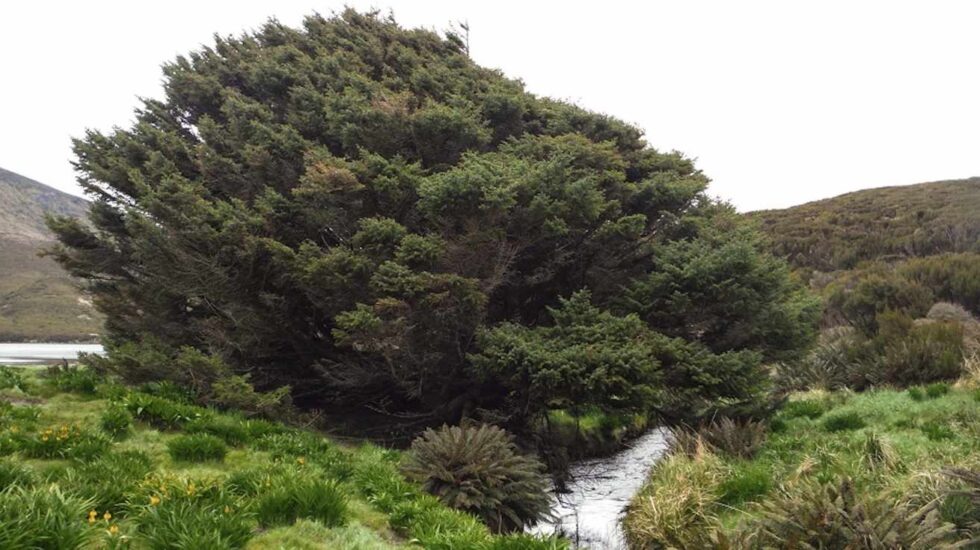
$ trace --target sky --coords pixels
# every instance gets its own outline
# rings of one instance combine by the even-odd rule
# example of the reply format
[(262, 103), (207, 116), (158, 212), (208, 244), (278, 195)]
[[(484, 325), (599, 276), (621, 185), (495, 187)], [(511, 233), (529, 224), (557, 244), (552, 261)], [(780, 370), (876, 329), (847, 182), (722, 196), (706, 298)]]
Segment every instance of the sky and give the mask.
[(444, 30), (457, 21), (469, 22), (472, 58), (524, 82), (528, 90), (618, 117), (643, 129), (653, 148), (683, 151), (713, 180), (708, 192), (731, 202), (742, 211), (784, 207), (863, 188), (978, 176), (980, 172), (980, 3), (965, 1), (698, 1), (520, 1), (288, 0), (46, 1), (0, 2), (0, 166), (71, 193), (80, 194), (71, 165), (71, 140), (90, 128), (104, 130), (129, 125), (139, 97), (161, 97), (161, 64), (210, 42), (214, 34), (229, 35), (258, 27), (271, 16), (293, 26), (313, 11), (326, 15), (345, 6), (391, 10), (402, 26)]

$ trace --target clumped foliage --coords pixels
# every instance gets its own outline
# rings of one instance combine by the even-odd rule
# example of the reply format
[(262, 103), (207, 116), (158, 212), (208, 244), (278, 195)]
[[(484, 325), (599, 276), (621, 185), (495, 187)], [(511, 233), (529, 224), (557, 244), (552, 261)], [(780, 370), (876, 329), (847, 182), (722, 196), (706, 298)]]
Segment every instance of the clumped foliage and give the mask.
[(823, 418), (821, 423), (824, 429), (830, 432), (850, 431), (860, 429), (866, 427), (866, 422), (859, 413), (851, 411), (852, 412), (840, 412), (827, 415)]
[(35, 548), (49, 550), (84, 547), (95, 539), (97, 530), (83, 520), (91, 505), (88, 501), (68, 494), (55, 487), (46, 486), (34, 488), (13, 487), (0, 492), (0, 548)]
[(438, 430), (428, 430), (413, 442), (411, 452), (402, 469), (408, 477), (422, 483), (424, 489), (449, 506), (472, 513), (480, 518), (495, 532), (515, 531), (534, 524), (548, 513), (550, 501), (548, 480), (543, 474), (543, 467), (537, 460), (520, 454), (506, 432), (494, 426), (482, 426), (452, 427), (444, 426)]
[(763, 504), (762, 519), (752, 526), (751, 539), (756, 547), (794, 548), (806, 545), (817, 548), (899, 548), (925, 550), (938, 547), (947, 547), (956, 539), (955, 526), (942, 521), (935, 507), (930, 505), (915, 509), (883, 499), (870, 498), (857, 492), (851, 480), (846, 479), (838, 483), (807, 486), (781, 498), (771, 500)]
[[(225, 39), (164, 66), (164, 99), (145, 101), (132, 127), (105, 134), (92, 131), (74, 143), (81, 182), (93, 201), (88, 223), (61, 218), (49, 222), (61, 242), (50, 253), (73, 274), (87, 281), (106, 320), (109, 366), (131, 383), (166, 379), (191, 388), (199, 399), (264, 415), (286, 402), (287, 385), (300, 405), (337, 410), (366, 405), (453, 421), (476, 409), (492, 410), (525, 400), (508, 366), (518, 364), (529, 375), (541, 372), (532, 391), (560, 401), (581, 390), (546, 381), (570, 365), (539, 363), (543, 350), (596, 348), (582, 378), (595, 390), (590, 395), (607, 406), (657, 408), (658, 390), (677, 381), (683, 398), (714, 409), (719, 401), (752, 401), (765, 380), (762, 360), (790, 358), (809, 343), (818, 308), (733, 209), (706, 196), (707, 178), (687, 158), (648, 147), (640, 131), (616, 119), (528, 94), (520, 83), (472, 63), (459, 41), (427, 31), (402, 29), (389, 18), (347, 10), (333, 17), (309, 16), (298, 30), (271, 21), (254, 33)], [(592, 321), (562, 324), (563, 298), (585, 309), (584, 295), (595, 309)], [(614, 354), (619, 326), (643, 337), (636, 346)], [(657, 350), (656, 362), (640, 357)]]
[(46, 376), (51, 383), (61, 391), (72, 392), (91, 395), (96, 393), (97, 387), (100, 377), (92, 370), (69, 365), (59, 365), (48, 368), (45, 373)]
[(100, 426), (102, 430), (111, 436), (118, 439), (123, 438), (131, 431), (133, 420), (133, 416), (122, 404), (112, 404), (105, 410), (100, 418)]
[(624, 535), (631, 548), (711, 548), (711, 534), (718, 524), (717, 516), (713, 508), (718, 495), (718, 485), (724, 477), (724, 466), (712, 453), (703, 453), (690, 459), (680, 454), (672, 454), (657, 464), (652, 470), (650, 480), (632, 500), (623, 523)]
[(256, 512), (260, 525), (265, 526), (292, 525), (297, 519), (304, 518), (313, 519), (329, 527), (336, 527), (344, 524), (347, 517), (347, 503), (341, 489), (336, 483), (314, 479), (298, 479), (293, 476), (277, 482), (277, 486), (261, 495), (257, 505)]
[(222, 461), (227, 453), (227, 447), (223, 440), (217, 437), (205, 434), (180, 435), (167, 443), (167, 449), (172, 459), (176, 461), (196, 462), (215, 461)]
[(691, 456), (695, 456), (706, 451), (725, 454), (732, 457), (747, 459), (752, 457), (765, 442), (767, 438), (768, 428), (764, 421), (746, 420), (740, 421), (729, 418), (723, 418), (703, 425), (695, 429), (683, 427), (673, 429), (671, 437), (671, 449)]

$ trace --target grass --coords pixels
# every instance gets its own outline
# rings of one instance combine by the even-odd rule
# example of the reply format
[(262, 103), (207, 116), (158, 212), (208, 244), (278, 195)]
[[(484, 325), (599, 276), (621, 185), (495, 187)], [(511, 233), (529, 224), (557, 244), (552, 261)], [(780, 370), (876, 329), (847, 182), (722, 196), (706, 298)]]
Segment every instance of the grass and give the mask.
[[(944, 389), (930, 392), (922, 387), (922, 399), (915, 398), (913, 392), (884, 389), (857, 394), (846, 392), (812, 392), (794, 395), (773, 420), (778, 426), (750, 461), (706, 451), (692, 454), (676, 453), (655, 466), (642, 490), (634, 497), (624, 523), (628, 539), (635, 547), (711, 547), (710, 533), (722, 532), (731, 537), (739, 527), (761, 519), (760, 505), (818, 484), (831, 484), (848, 477), (861, 493), (922, 506), (936, 499), (951, 482), (941, 471), (949, 467), (980, 469), (980, 414), (973, 388), (943, 385)], [(969, 513), (964, 502), (940, 500), (942, 515), (958, 519)]]
[[(180, 397), (165, 387), (157, 396), (96, 381), (94, 394), (88, 382), (66, 384), (30, 369), (0, 368), (0, 381), (9, 380), (16, 386), (18, 404), (28, 399), (35, 403), (11, 405), (0, 398), (0, 548), (37, 547), (135, 548), (378, 549), (409, 547), (502, 550), (567, 548), (565, 540), (494, 536), (476, 518), (447, 508), (399, 474), (400, 452), (369, 445), (340, 445), (316, 433), (198, 407), (162, 396)], [(72, 381), (87, 380), (82, 373), (72, 373)]]

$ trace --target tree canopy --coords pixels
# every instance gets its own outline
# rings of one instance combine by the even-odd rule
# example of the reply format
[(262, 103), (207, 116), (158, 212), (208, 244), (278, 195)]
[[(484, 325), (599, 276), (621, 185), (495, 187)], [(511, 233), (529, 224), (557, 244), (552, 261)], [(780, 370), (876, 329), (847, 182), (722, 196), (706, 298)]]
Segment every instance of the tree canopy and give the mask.
[[(616, 119), (527, 93), (521, 83), (473, 63), (458, 41), (429, 31), (401, 29), (391, 18), (348, 11), (332, 17), (310, 16), (298, 30), (272, 21), (253, 34), (215, 38), (215, 44), (165, 65), (165, 99), (144, 101), (132, 126), (105, 133), (91, 131), (74, 143), (82, 184), (93, 201), (88, 225), (64, 218), (50, 222), (61, 243), (52, 253), (65, 267), (88, 282), (107, 318), (108, 349), (152, 338), (154, 349), (191, 347), (221, 358), (235, 375), (245, 375), (262, 390), (291, 384), (296, 402), (325, 409), (364, 405), (449, 419), (491, 406), (509, 415), (520, 391), (530, 391), (543, 404), (578, 398), (654, 411), (664, 406), (664, 388), (708, 402), (753, 399), (763, 384), (762, 361), (791, 355), (809, 343), (817, 309), (754, 232), (740, 223), (731, 208), (706, 196), (707, 178), (685, 156), (648, 147), (639, 130)], [(522, 389), (512, 381), (531, 367), (557, 385)], [(515, 360), (515, 348), (533, 346), (528, 359)], [(585, 387), (570, 388), (567, 377), (582, 375)]]

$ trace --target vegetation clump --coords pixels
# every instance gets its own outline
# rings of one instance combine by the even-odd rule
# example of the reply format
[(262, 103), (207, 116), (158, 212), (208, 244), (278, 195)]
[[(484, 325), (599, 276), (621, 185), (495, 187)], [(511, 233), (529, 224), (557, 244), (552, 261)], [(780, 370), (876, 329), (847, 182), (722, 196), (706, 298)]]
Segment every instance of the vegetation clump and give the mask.
[(341, 490), (335, 483), (314, 479), (300, 479), (295, 476), (276, 480), (276, 486), (262, 494), (259, 498), (256, 511), (260, 525), (267, 526), (292, 525), (297, 519), (304, 518), (315, 520), (328, 527), (336, 527), (344, 524), (348, 516), (346, 500)]
[(205, 434), (179, 435), (167, 443), (168, 451), (172, 459), (176, 461), (196, 462), (215, 461), (222, 461), (227, 453), (227, 447), (223, 440), (217, 437)]
[(449, 506), (472, 513), (480, 518), (495, 532), (519, 531), (545, 517), (550, 508), (549, 481), (543, 474), (543, 466), (535, 459), (519, 454), (507, 432), (490, 425), (475, 426), (445, 426), (438, 430), (428, 430), (413, 442), (411, 451), (402, 469), (408, 477), (421, 483), (424, 489)]
[(123, 438), (129, 434), (132, 428), (133, 418), (132, 414), (122, 404), (113, 404), (106, 409), (100, 418), (100, 426), (102, 430), (112, 437), (118, 439)]

